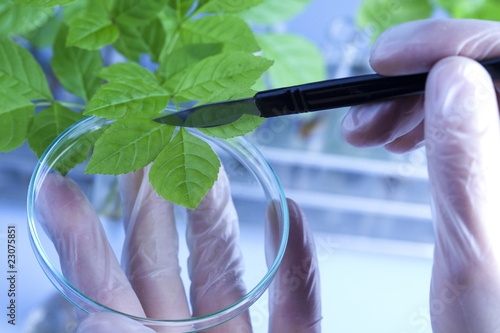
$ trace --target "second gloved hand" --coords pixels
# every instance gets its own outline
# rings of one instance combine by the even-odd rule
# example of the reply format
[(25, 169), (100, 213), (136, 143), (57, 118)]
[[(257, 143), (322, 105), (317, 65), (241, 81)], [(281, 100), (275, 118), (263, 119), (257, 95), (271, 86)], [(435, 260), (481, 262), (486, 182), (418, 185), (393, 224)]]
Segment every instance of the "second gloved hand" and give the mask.
[[(157, 318), (186, 318), (190, 316), (187, 297), (179, 277), (178, 242), (172, 205), (158, 196), (147, 182), (147, 169), (121, 176), (120, 182), (124, 211), (124, 226), (126, 233), (121, 268), (108, 242), (97, 215), (79, 187), (68, 178), (53, 174), (49, 175), (41, 190), (40, 201), (41, 219), (59, 254), (64, 275), (73, 286), (93, 299), (115, 310), (142, 317)], [(228, 181), (222, 169), (218, 180), (197, 209), (189, 213), (188, 242), (190, 249), (191, 305), (195, 315), (211, 313), (238, 300), (245, 295), (246, 289), (239, 277), (244, 266), (238, 247), (238, 226), (236, 212), (231, 200)], [(313, 241), (305, 218), (296, 205), (290, 202), (291, 232), (289, 245), (272, 289), (270, 302), (271, 332), (319, 332), (321, 319), (319, 293), (319, 282)], [(150, 329), (126, 317), (110, 313), (96, 313), (84, 317), (77, 332), (114, 332), (118, 329), (127, 332), (154, 332)], [(252, 330), (248, 313), (244, 313), (224, 324), (206, 331), (211, 333), (248, 332)], [(267, 237), (269, 254), (276, 248), (277, 231), (270, 227)], [(301, 274), (292, 280), (288, 277), (297, 265), (301, 267)], [(273, 225), (273, 215), (269, 213), (269, 225)], [(162, 328), (155, 328), (155, 332), (162, 332)], [(224, 269), (213, 269), (220, 266)]]
[(402, 152), (419, 147), (425, 142), (433, 206), (433, 219), (436, 239), (429, 307), (434, 333), (489, 333), (500, 332), (500, 248), (499, 244), (500, 230), (500, 122), (497, 96), (499, 90), (483, 67), (472, 59), (483, 60), (500, 56), (500, 23), (475, 20), (424, 20), (393, 27), (380, 36), (372, 51), (371, 65), (381, 75), (402, 75), (430, 70), (425, 95), (405, 97), (381, 103), (351, 108), (343, 123), (343, 131), (347, 140), (356, 146), (365, 147), (384, 145), (389, 151)]

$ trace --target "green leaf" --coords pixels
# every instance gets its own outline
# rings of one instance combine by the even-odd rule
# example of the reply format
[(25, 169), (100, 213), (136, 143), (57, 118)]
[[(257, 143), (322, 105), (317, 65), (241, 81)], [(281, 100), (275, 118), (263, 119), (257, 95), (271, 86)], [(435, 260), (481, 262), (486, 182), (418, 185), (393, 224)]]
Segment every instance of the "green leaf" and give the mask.
[(77, 165), (83, 162), (88, 158), (90, 153), (96, 142), (109, 125), (105, 125), (97, 129), (85, 133), (75, 138), (71, 138), (60, 147), (57, 154), (59, 156), (52, 166), (52, 168), (58, 171), (63, 175), (65, 175), (73, 168)]
[(29, 51), (12, 41), (4, 39), (0, 39), (0, 85), (2, 88), (10, 88), (18, 94), (30, 100), (43, 99), (52, 99), (52, 95), (49, 89), (44, 73), (39, 65)]
[(157, 62), (159, 61), (159, 58), (166, 41), (166, 34), (162, 23), (159, 18), (154, 18), (147, 26), (138, 27), (141, 36), (144, 43), (147, 47), (147, 54), (151, 56), (152, 61)]
[(34, 113), (35, 107), (26, 97), (19, 94), (14, 90), (4, 86), (0, 91), (0, 99), (2, 102), (0, 105), (0, 152), (6, 152), (18, 147), (27, 139), (29, 126), (31, 117)]
[(103, 85), (96, 93), (90, 101), (87, 110), (83, 113), (86, 115), (93, 115), (110, 119), (119, 119), (125, 117), (146, 118), (150, 118), (155, 116), (165, 108), (169, 100), (169, 93), (162, 88), (159, 84), (151, 81), (134, 79), (130, 80), (113, 81)]
[(20, 4), (29, 6), (38, 7), (49, 7), (62, 6), (67, 5), (73, 2), (78, 1), (76, 0), (12, 0)]
[(34, 111), (34, 106), (28, 106), (30, 107), (19, 108), (16, 112), (12, 112), (0, 114), (0, 128), (2, 132), (0, 136), (0, 152), (7, 152), (16, 148), (23, 144), (27, 138), (29, 125), (31, 116)]
[(165, 2), (161, 0), (116, 0), (112, 12), (113, 17), (117, 23), (129, 26), (140, 26), (146, 24), (156, 17), (161, 10), (165, 6)]
[[(264, 0), (200, 0), (196, 13), (207, 12), (216, 12), (235, 13), (240, 12), (260, 4), (264, 2)], [(281, 1), (287, 3), (289, 1)]]
[(138, 119), (130, 118), (118, 120), (111, 125), (96, 143), (92, 157), (86, 169), (86, 173), (115, 174), (115, 175), (135, 171), (146, 166), (153, 161), (165, 145), (171, 140), (175, 127), (160, 124), (148, 119)]
[[(252, 131), (261, 125), (265, 120), (265, 118), (245, 114), (240, 118), (234, 122), (221, 126), (198, 129), (205, 134), (215, 137), (224, 138), (223, 139), (241, 136)], [(258, 92), (251, 89), (228, 89), (216, 93), (201, 102), (198, 105), (238, 99), (253, 97)]]
[(192, 8), (194, 3), (195, 3), (195, 0), (168, 0), (168, 6), (175, 11), (178, 12), (180, 17), (184, 18), (187, 12)]
[(464, 0), (438, 0), (439, 5), (440, 5), (450, 13), (453, 17), (458, 18), (462, 18), (467, 17), (473, 13), (480, 9), (480, 7), (484, 5), (485, 1), (483, 0), (478, 1)]
[(221, 53), (223, 45), (219, 43), (214, 44), (195, 44), (185, 45), (175, 49), (167, 56), (163, 57), (160, 61), (160, 67), (158, 71), (158, 75), (165, 80), (165, 79), (169, 79), (168, 84), (164, 87), (168, 90), (172, 90), (177, 86), (178, 82), (182, 77), (178, 76), (176, 81), (170, 79), (176, 74), (186, 69), (204, 59)]
[(214, 92), (213, 94), (204, 99), (199, 103), (195, 105), (198, 106), (204, 104), (221, 102), (231, 100), (241, 99), (253, 97), (257, 92), (256, 90), (245, 88), (230, 88)]
[(57, 137), (60, 134), (67, 128), (83, 118), (82, 115), (71, 110), (58, 103), (54, 103), (51, 107), (47, 108), (36, 114), (31, 125), (28, 139), (28, 143), (31, 149), (34, 151), (39, 159), (48, 147)]
[(473, 13), (467, 16), (464, 16), (464, 18), (472, 18), (486, 20), (491, 20), (496, 21), (500, 20), (500, 3), (497, 1), (490, 0), (486, 0), (484, 4)]
[(121, 24), (117, 24), (120, 32), (120, 37), (113, 45), (118, 51), (130, 60), (140, 61), (140, 55), (145, 53), (150, 55), (153, 61), (158, 62), (162, 50), (165, 43), (166, 36), (161, 21), (158, 19), (153, 19), (148, 25), (139, 27), (131, 27)]
[(438, 0), (439, 4), (450, 13), (452, 17), (457, 18), (469, 18), (487, 20), (500, 20), (500, 3), (495, 0), (478, 0), (474, 1), (468, 0)]
[(63, 21), (69, 26), (75, 19), (87, 16), (88, 15), (103, 15), (103, 13), (108, 13), (113, 6), (115, 0), (78, 0), (70, 5), (63, 7)]
[(229, 88), (242, 88), (249, 87), (271, 66), (272, 61), (243, 52), (228, 52), (206, 58), (185, 70), (175, 75), (171, 80), (180, 80), (173, 94), (189, 100), (197, 100), (205, 98), (217, 91)]
[(175, 34), (175, 39), (179, 38), (178, 37), (179, 19), (178, 14), (175, 10), (167, 6), (163, 10), (159, 12), (157, 18), (161, 23), (164, 31), (166, 35), (166, 44), (170, 44), (171, 40), (175, 45), (175, 41), (173, 39)]
[[(0, 108), (0, 114), (5, 114), (11, 112), (15, 112), (16, 110), (24, 108), (29, 106), (33, 106), (30, 100), (24, 96), (20, 95), (17, 91), (11, 88), (7, 87), (3, 87), (0, 90), (0, 101), (1, 99)], [(0, 131), (0, 133), (4, 133)]]
[(250, 22), (267, 25), (289, 20), (294, 16), (302, 11), (312, 0), (266, 0), (260, 4), (241, 13), (241, 17)]
[(363, 29), (370, 28), (370, 30), (373, 34), (373, 40), (383, 31), (390, 27), (406, 22), (416, 20), (428, 18), (432, 14), (433, 8), (429, 1), (430, 0), (365, 0), (359, 8), (356, 19), (358, 26)]
[(265, 34), (257, 36), (258, 41), (262, 48), (263, 56), (274, 61), (273, 65), (268, 71), (271, 83), (273, 88), (289, 86), (324, 80), (326, 76), (326, 63), (318, 47), (300, 36), (287, 34)]
[(54, 53), (51, 62), (54, 73), (64, 88), (68, 91), (88, 101), (92, 96), (100, 85), (102, 80), (95, 75), (98, 70), (102, 68), (102, 59), (99, 51), (84, 50), (76, 47), (66, 47), (67, 31), (69, 30), (65, 24), (61, 24), (54, 45)]
[(28, 35), (46, 23), (50, 18), (54, 16), (54, 10), (50, 9), (44, 9), (26, 6), (10, 1), (3, 1), (0, 4), (0, 35), (5, 36), (9, 36), (13, 34)]
[(192, 135), (182, 127), (177, 134), (172, 140), (160, 153), (155, 160), (149, 172), (149, 179), (153, 188), (157, 191), (158, 194), (167, 200), (191, 209), (195, 209), (202, 199), (217, 179), (220, 166), (220, 162), (217, 156), (206, 142)]
[(193, 44), (222, 43), (224, 46), (224, 51), (242, 51), (255, 52), (259, 50), (259, 46), (252, 31), (245, 21), (238, 17), (233, 15), (211, 15), (186, 23), (180, 30), (180, 41), (184, 44)]
[(102, 68), (101, 70), (97, 72), (97, 76), (108, 81), (137, 80), (146, 80), (154, 82), (157, 82), (155, 75), (143, 67), (133, 62), (128, 62), (126, 63), (117, 63), (107, 67)]
[(121, 24), (117, 24), (120, 34), (118, 40), (113, 44), (114, 48), (129, 60), (138, 61), (140, 60), (140, 55), (144, 53), (148, 53), (149, 48), (143, 38), (141, 31), (135, 27), (131, 27)]
[(241, 118), (231, 123), (224, 125), (215, 127), (201, 128), (199, 130), (204, 133), (210, 136), (217, 137), (225, 139), (230, 138), (241, 136), (247, 133), (251, 132), (257, 128), (263, 123), (265, 122), (266, 118), (245, 114)]
[(77, 46), (81, 48), (92, 50), (97, 50), (106, 45), (114, 42), (118, 38), (119, 34), (118, 28), (114, 25), (112, 23), (108, 17), (97, 14), (91, 14), (75, 19), (69, 26), (69, 30), (66, 43), (67, 46)]
[(261, 78), (260, 77), (252, 87), (251, 85), (251, 89), (258, 91), (260, 91), (268, 89), (268, 85), (265, 79), (265, 73)]
[(35, 31), (27, 34), (24, 37), (28, 40), (29, 44), (37, 48), (42, 48), (54, 45), (54, 43), (57, 32), (59, 28), (60, 21), (56, 18), (52, 17), (43, 25)]

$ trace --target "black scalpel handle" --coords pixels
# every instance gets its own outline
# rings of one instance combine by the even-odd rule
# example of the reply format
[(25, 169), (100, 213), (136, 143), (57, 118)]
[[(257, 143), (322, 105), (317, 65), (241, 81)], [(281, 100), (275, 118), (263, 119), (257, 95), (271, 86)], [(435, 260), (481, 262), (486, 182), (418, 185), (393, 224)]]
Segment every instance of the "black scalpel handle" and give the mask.
[[(419, 74), (388, 77), (375, 74), (336, 79), (259, 92), (254, 97), (255, 103), (264, 118), (290, 114), (324, 110), (368, 103), (396, 97), (424, 93), (428, 72)], [(495, 80), (500, 79), (500, 58), (480, 62)]]

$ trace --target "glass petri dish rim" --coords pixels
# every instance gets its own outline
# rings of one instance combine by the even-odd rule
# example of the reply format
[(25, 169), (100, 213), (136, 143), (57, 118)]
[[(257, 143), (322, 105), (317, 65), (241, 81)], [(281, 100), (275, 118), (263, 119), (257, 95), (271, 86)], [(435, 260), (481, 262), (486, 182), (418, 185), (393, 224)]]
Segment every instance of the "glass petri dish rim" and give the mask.
[(63, 141), (83, 131), (90, 130), (109, 122), (105, 119), (91, 116), (79, 121), (71, 126), (58, 136), (49, 146), (38, 161), (30, 180), (27, 198), (27, 214), (29, 237), (32, 248), (36, 258), (44, 273), (57, 290), (74, 305), (86, 313), (90, 312), (73, 298), (76, 298), (97, 311), (105, 311), (120, 314), (149, 326), (178, 328), (182, 332), (192, 332), (210, 328), (221, 324), (233, 318), (248, 309), (265, 292), (272, 281), (279, 267), (287, 245), (289, 230), (289, 213), (284, 192), (274, 171), (269, 163), (258, 149), (246, 139), (242, 137), (227, 139), (219, 139), (207, 137), (210, 141), (222, 141), (246, 157), (255, 159), (259, 168), (252, 171), (257, 179), (263, 184), (263, 178), (277, 195), (283, 218), (283, 229), (277, 255), (267, 272), (259, 282), (238, 301), (216, 312), (203, 316), (175, 320), (153, 319), (126, 314), (103, 305), (83, 294), (68, 281), (52, 264), (38, 236), (35, 215), (35, 201), (41, 182), (51, 169), (47, 161)]

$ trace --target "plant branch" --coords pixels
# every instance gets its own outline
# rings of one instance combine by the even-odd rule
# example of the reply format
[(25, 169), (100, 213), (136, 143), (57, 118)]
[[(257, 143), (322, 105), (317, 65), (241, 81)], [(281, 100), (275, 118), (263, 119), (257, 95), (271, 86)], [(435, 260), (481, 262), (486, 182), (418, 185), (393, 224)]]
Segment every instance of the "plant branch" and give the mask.
[(56, 100), (52, 101), (45, 101), (35, 102), (36, 106), (51, 106), (56, 102), (66, 107), (71, 108), (82, 109), (82, 110), (86, 108), (87, 107), (85, 104), (62, 101), (59, 101)]

